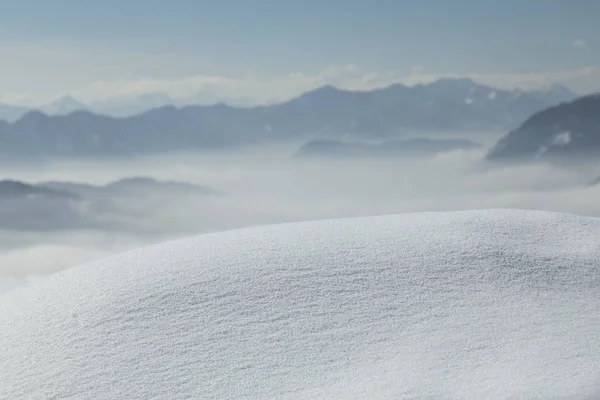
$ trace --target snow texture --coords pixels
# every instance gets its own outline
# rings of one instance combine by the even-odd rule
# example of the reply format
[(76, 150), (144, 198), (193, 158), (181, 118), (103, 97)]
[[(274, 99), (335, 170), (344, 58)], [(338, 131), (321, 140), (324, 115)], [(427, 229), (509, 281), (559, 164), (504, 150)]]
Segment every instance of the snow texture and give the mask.
[(20, 285), (26, 283), (22, 280), (11, 278), (0, 277), (0, 295)]
[(210, 234), (139, 249), (62, 272), (14, 289), (0, 297), (0, 398), (212, 399), (598, 399), (600, 378), (600, 219), (531, 211), (494, 210), (445, 213), (429, 213), (287, 224)]

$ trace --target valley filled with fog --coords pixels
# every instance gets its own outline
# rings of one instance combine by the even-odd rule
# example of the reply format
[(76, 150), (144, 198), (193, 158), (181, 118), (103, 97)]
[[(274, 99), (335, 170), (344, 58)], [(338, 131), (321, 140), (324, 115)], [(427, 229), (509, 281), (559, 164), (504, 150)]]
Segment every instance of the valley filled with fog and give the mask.
[(596, 168), (564, 168), (542, 163), (519, 165), (495, 165), (484, 162), (485, 151), (499, 138), (495, 133), (429, 134), (432, 139), (449, 138), (467, 139), (483, 146), (473, 150), (445, 151), (420, 157), (362, 156), (341, 157), (324, 155), (304, 157), (297, 153), (303, 143), (272, 144), (229, 150), (189, 153), (177, 153), (103, 160), (85, 159), (58, 159), (39, 166), (8, 166), (3, 169), (3, 182), (0, 187), (6, 189), (8, 180), (44, 190), (31, 193), (0, 193), (0, 275), (5, 286), (47, 274), (131, 248), (198, 233), (212, 232), (258, 225), (339, 217), (369, 216), (398, 213), (496, 208), (520, 208), (567, 212), (590, 216), (600, 216), (600, 186), (589, 185), (600, 173)]

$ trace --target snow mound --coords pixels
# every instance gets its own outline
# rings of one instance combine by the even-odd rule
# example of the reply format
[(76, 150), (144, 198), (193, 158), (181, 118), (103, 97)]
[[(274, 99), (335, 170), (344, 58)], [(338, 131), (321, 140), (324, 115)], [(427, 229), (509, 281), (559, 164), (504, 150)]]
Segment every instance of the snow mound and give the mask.
[(16, 287), (25, 283), (23, 280), (12, 278), (0, 277), (0, 295)]
[(287, 224), (210, 234), (135, 250), (101, 261), (83, 265), (15, 289), (0, 297), (0, 398), (130, 398), (327, 399), (523, 399), (594, 398), (600, 378), (600, 219), (530, 211), (497, 210), (403, 215)]

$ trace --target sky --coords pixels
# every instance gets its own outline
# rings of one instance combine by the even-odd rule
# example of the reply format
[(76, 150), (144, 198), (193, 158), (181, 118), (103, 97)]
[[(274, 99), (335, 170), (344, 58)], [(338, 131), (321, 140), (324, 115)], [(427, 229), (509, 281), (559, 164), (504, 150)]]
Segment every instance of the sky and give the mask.
[(95, 1), (61, 0), (0, 0), (0, 102), (16, 104), (42, 104), (68, 94), (87, 102), (159, 92), (181, 99), (203, 91), (223, 99), (248, 98), (255, 102), (277, 101), (324, 84), (330, 84), (351, 89), (367, 89), (397, 82), (414, 83), (433, 80), (441, 76), (468, 76), (493, 86), (533, 88), (559, 82), (580, 93), (600, 91), (600, 2), (593, 0), (499, 0), (434, 0), (412, 1), (390, 0), (307, 0), (300, 2), (268, 0), (222, 0), (218, 2), (185, 0), (113, 0)]

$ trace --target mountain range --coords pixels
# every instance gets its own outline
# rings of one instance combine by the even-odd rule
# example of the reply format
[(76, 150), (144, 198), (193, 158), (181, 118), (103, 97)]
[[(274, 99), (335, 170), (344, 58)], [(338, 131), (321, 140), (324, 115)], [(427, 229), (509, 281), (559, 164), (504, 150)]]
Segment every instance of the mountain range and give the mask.
[(0, 103), (0, 119), (9, 122), (15, 122), (24, 116), (29, 112), (37, 110), (51, 116), (67, 115), (76, 111), (88, 111), (93, 113), (115, 117), (125, 117), (143, 113), (152, 109), (167, 106), (185, 107), (191, 105), (212, 105), (222, 102), (235, 107), (249, 107), (256, 103), (255, 99), (248, 97), (234, 97), (224, 98), (207, 91), (201, 91), (188, 98), (177, 99), (160, 92), (147, 93), (142, 95), (120, 96), (108, 98), (104, 100), (95, 101), (87, 104), (69, 95), (63, 96), (49, 104), (36, 107), (28, 107)]
[(37, 183), (29, 183), (16, 180), (0, 180), (0, 229), (23, 231), (46, 231), (84, 229), (120, 230), (133, 228), (136, 220), (143, 220), (149, 216), (144, 213), (153, 211), (144, 209), (140, 200), (156, 200), (159, 207), (163, 198), (166, 202), (179, 198), (199, 199), (217, 193), (208, 188), (184, 182), (170, 181), (162, 181), (147, 177), (130, 177), (111, 182), (105, 185), (93, 185), (84, 183), (61, 181), (53, 181)]
[(488, 161), (503, 162), (526, 162), (538, 160), (567, 163), (579, 162), (591, 160), (597, 162), (600, 152), (600, 93), (579, 98), (573, 101), (555, 106), (536, 113), (526, 120), (519, 128), (512, 131), (500, 140), (490, 151), (487, 156)]
[[(317, 138), (337, 138), (346, 137), (387, 139), (418, 131), (493, 131), (513, 129), (533, 113), (576, 96), (567, 89), (557, 85), (546, 91), (529, 92), (519, 91), (504, 91), (485, 86), (468, 79), (441, 79), (433, 83), (410, 87), (399, 84), (371, 91), (348, 91), (329, 86), (322, 87), (280, 104), (252, 107), (236, 107), (224, 104), (177, 107), (170, 105), (153, 109), (137, 115), (126, 117), (114, 117), (96, 114), (86, 110), (79, 110), (63, 115), (50, 116), (40, 111), (31, 111), (15, 122), (0, 121), (0, 156), (4, 158), (70, 156), (109, 156), (184, 150), (194, 150), (243, 145), (276, 140), (309, 140)], [(64, 109), (78, 105), (74, 99), (63, 99)]]

